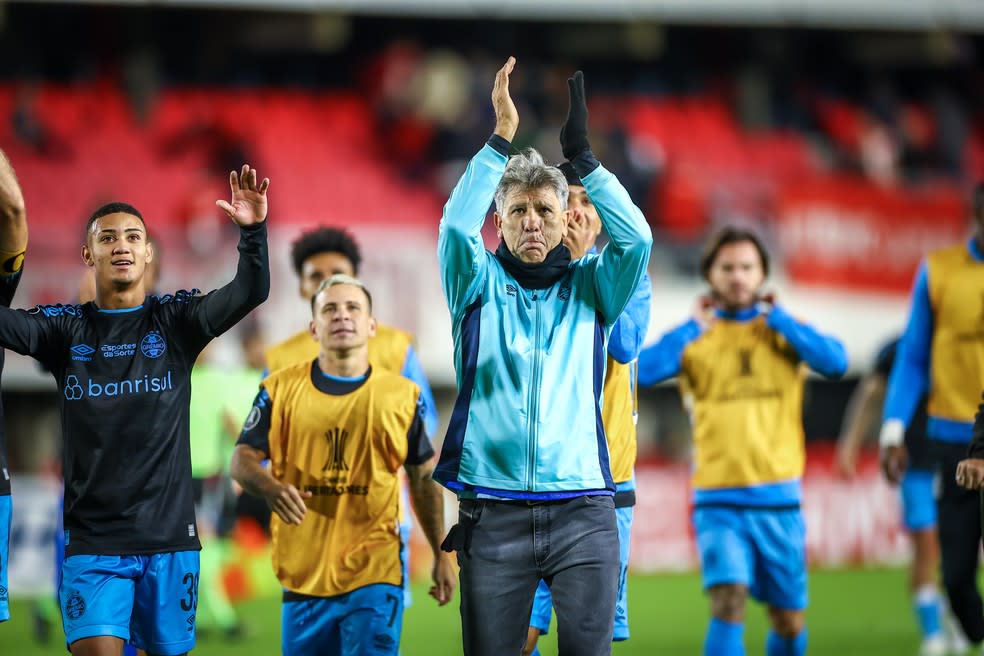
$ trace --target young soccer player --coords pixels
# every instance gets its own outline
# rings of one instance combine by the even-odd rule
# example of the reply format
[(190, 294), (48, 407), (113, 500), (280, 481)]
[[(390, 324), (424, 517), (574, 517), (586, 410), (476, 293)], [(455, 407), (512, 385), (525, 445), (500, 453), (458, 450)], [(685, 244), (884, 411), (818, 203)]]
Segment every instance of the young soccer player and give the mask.
[(966, 457), (981, 391), (984, 387), (984, 331), (980, 330), (984, 309), (984, 182), (976, 186), (973, 197), (974, 236), (965, 242), (929, 253), (916, 274), (909, 318), (888, 383), (880, 439), (883, 470), (890, 481), (902, 480), (909, 458), (903, 437), (922, 396), (927, 394), (927, 433), (940, 473), (940, 490), (937, 500), (938, 531), (944, 585), (950, 606), (970, 643), (984, 643), (984, 607), (977, 583), (981, 529), (979, 494), (961, 488), (956, 478), (958, 463)]
[[(323, 226), (300, 235), (291, 247), (291, 260), (298, 279), (300, 297), (309, 305), (321, 282), (333, 275), (340, 274), (356, 277), (362, 260), (360, 248), (352, 236), (345, 230)], [(369, 340), (369, 356), (372, 367), (398, 374), (416, 383), (420, 389), (427, 435), (435, 435), (439, 419), (432, 391), (413, 345), (413, 336), (402, 330), (377, 322), (375, 333)], [(298, 363), (309, 362), (319, 354), (319, 346), (305, 329), (266, 350), (267, 368), (270, 372)], [(410, 561), (410, 538), (412, 527), (411, 514), (406, 510), (407, 492), (405, 484), (401, 493), (401, 531), (403, 548), (402, 557), (404, 568), (404, 601), (408, 607), (411, 602), (409, 569)]]
[(125, 640), (154, 655), (171, 656), (186, 653), (194, 646), (200, 545), (195, 522), (189, 450), (189, 373), (200, 350), (214, 337), (228, 329), (267, 298), (269, 279), (265, 223), (269, 180), (257, 181), (256, 171), (244, 166), (241, 173), (231, 172), (232, 200), (216, 202), (240, 228), (239, 265), (233, 282), (206, 295), (183, 291), (163, 296), (144, 295), (144, 271), (154, 252), (147, 245), (144, 219), (134, 207), (118, 202), (100, 207), (88, 220), (81, 256), (96, 274), (96, 300), (85, 304), (41, 306), (28, 310), (0, 309), (0, 346), (34, 357), (52, 371), (59, 385), (64, 445), (66, 559), (63, 564), (60, 597), (66, 640), (73, 655), (118, 656)]
[(804, 613), (807, 603), (807, 583), (804, 523), (800, 508), (805, 451), (801, 414), (805, 365), (824, 376), (839, 377), (847, 370), (847, 359), (843, 344), (793, 317), (761, 291), (769, 270), (768, 254), (757, 237), (749, 231), (728, 227), (719, 232), (708, 242), (701, 265), (711, 293), (699, 300), (695, 316), (643, 351), (639, 360), (639, 383), (646, 386), (677, 375), (691, 416), (694, 436), (694, 522), (704, 587), (710, 599), (712, 616), (704, 644), (704, 656), (740, 656), (746, 653), (743, 641), (746, 598), (750, 594), (767, 605), (771, 627), (766, 652), (770, 656), (800, 656), (806, 653), (807, 640)]
[[(370, 365), (369, 340), (375, 329), (371, 297), (360, 281), (340, 273), (323, 280), (312, 299), (311, 335), (321, 348), (318, 357), (277, 371), (264, 380), (233, 456), (232, 474), (247, 492), (265, 498), (275, 514), (271, 522), (274, 570), (283, 585), (282, 650), (288, 656), (398, 654), (402, 620), (404, 570), (401, 563), (399, 468), (406, 468), (414, 508), (434, 555), (432, 594), (442, 606), (450, 601), (457, 579), (449, 558), (439, 550), (443, 527), (443, 496), (431, 478), (434, 452), (425, 430), (419, 387), (407, 379)], [(270, 469), (261, 464), (269, 458)]]

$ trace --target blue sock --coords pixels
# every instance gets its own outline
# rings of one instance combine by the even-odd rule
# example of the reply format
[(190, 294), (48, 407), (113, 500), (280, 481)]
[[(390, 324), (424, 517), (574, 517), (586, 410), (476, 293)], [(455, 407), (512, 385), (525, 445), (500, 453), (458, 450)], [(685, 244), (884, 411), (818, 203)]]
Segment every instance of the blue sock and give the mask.
[(804, 628), (798, 635), (793, 638), (785, 638), (770, 630), (767, 640), (766, 651), (767, 656), (803, 656), (806, 654), (807, 642), (807, 630)]
[(940, 634), (941, 630), (941, 601), (939, 593), (935, 586), (930, 585), (920, 587), (915, 594), (913, 602), (923, 638), (928, 638)]
[(744, 625), (726, 622), (713, 617), (709, 625), (704, 644), (704, 656), (745, 656), (744, 639)]

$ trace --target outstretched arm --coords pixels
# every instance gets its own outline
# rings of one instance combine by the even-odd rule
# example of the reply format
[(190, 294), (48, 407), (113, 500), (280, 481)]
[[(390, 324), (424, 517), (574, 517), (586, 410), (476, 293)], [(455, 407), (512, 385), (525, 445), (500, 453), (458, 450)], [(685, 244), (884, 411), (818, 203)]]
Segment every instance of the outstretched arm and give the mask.
[(844, 478), (850, 479), (855, 476), (857, 455), (866, 435), (879, 420), (887, 382), (885, 376), (878, 372), (871, 372), (859, 381), (848, 403), (840, 436), (837, 442), (835, 464), (837, 474)]
[(825, 377), (838, 378), (846, 372), (848, 364), (846, 350), (842, 342), (834, 337), (822, 334), (810, 325), (798, 321), (778, 306), (774, 306), (768, 314), (767, 322), (769, 326), (781, 334), (795, 350), (798, 356), (812, 369)]
[(445, 530), (443, 494), (439, 486), (431, 478), (434, 468), (434, 451), (424, 427), (423, 410), (422, 403), (418, 397), (416, 413), (407, 434), (407, 455), (403, 465), (408, 477), (410, 494), (415, 515), (432, 550), (434, 560), (432, 574), (433, 584), (429, 594), (442, 606), (450, 601), (457, 583), (457, 577), (447, 554), (440, 549)]
[(664, 334), (658, 342), (642, 350), (638, 364), (638, 374), (639, 386), (648, 387), (678, 375), (681, 371), (684, 351), (688, 345), (702, 334), (703, 329), (696, 319), (691, 319), (676, 328)]
[(614, 324), (629, 301), (648, 265), (653, 240), (651, 231), (641, 211), (632, 201), (628, 193), (615, 176), (600, 164), (590, 149), (587, 126), (588, 113), (585, 96), (583, 73), (579, 70), (568, 80), (569, 94), (569, 109), (567, 119), (561, 130), (560, 138), (563, 155), (572, 163), (611, 240), (598, 257), (584, 260), (586, 271), (593, 281), (594, 303), (609, 324)]
[(906, 329), (899, 344), (896, 358), (889, 377), (883, 414), (883, 423), (880, 440), (883, 447), (903, 445), (905, 431), (912, 419), (920, 400), (928, 389), (930, 352), (933, 329), (933, 318), (928, 289), (928, 271), (924, 262), (917, 273), (912, 293), (911, 309)]
[(207, 295), (195, 309), (195, 317), (203, 334), (210, 339), (228, 330), (266, 299), (270, 289), (270, 279), (266, 224), (268, 178), (258, 184), (256, 170), (244, 165), (240, 176), (234, 171), (230, 173), (230, 185), (232, 189), (232, 203), (221, 200), (215, 202), (240, 228), (239, 261), (236, 276), (231, 282)]
[(492, 94), (492, 102), (496, 116), (496, 125), (494, 133), (487, 143), (471, 160), (444, 207), (438, 235), (438, 260), (441, 273), (442, 286), (453, 316), (472, 302), (477, 288), (485, 274), (484, 245), (481, 234), (481, 229), (508, 161), (510, 144), (518, 128), (518, 113), (509, 94), (509, 76), (515, 64), (515, 59), (511, 56), (497, 74)]

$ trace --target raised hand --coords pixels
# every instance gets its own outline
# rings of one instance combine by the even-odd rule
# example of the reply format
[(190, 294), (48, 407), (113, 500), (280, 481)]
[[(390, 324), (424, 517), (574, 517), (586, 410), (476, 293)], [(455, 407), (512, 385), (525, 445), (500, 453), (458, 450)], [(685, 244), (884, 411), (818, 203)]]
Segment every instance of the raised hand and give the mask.
[(594, 244), (597, 236), (586, 215), (580, 212), (573, 212), (569, 221), (566, 234), (563, 238), (563, 242), (570, 252), (572, 260), (577, 260), (583, 257)]
[(216, 205), (224, 211), (238, 225), (242, 227), (260, 224), (265, 221), (268, 207), (266, 193), (269, 186), (269, 178), (264, 178), (258, 185), (256, 171), (247, 165), (243, 165), (241, 174), (237, 175), (236, 171), (230, 171), (230, 184), (232, 192), (231, 203), (223, 200), (217, 200)]
[(564, 157), (568, 160), (572, 160), (579, 154), (590, 149), (587, 126), (588, 115), (584, 87), (584, 79), (583, 72), (578, 71), (568, 80), (569, 98), (569, 106), (567, 118), (560, 132), (560, 143)]
[(703, 331), (709, 329), (716, 319), (716, 315), (714, 311), (717, 304), (713, 296), (709, 294), (705, 294), (698, 297), (693, 308), (693, 317)]
[(509, 77), (516, 63), (516, 59), (510, 56), (504, 65), (497, 72), (491, 98), (496, 117), (496, 124), (494, 133), (507, 141), (512, 142), (518, 129), (519, 121), (518, 111), (509, 93)]

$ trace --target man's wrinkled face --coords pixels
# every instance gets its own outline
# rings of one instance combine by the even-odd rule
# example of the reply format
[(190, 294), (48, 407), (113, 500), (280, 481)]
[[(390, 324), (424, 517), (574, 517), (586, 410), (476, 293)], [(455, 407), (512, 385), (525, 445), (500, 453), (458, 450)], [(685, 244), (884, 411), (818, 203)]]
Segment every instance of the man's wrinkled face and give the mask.
[(765, 275), (761, 257), (758, 250), (751, 241), (740, 241), (727, 244), (720, 248), (708, 272), (708, 280), (717, 300), (725, 309), (733, 311), (748, 308), (757, 301), (759, 291), (765, 279)]
[(550, 251), (558, 245), (566, 234), (570, 213), (563, 209), (554, 189), (548, 186), (534, 189), (513, 189), (507, 194), (503, 207), (504, 215), (494, 214), (494, 221), (498, 234), (512, 254), (521, 261), (528, 264), (542, 263)]
[(342, 253), (329, 251), (316, 254), (305, 259), (302, 265), (300, 276), (300, 294), (307, 302), (313, 297), (322, 281), (336, 274), (343, 274), (354, 277), (355, 271), (351, 261)]
[(93, 222), (82, 250), (82, 256), (85, 263), (93, 268), (97, 287), (101, 287), (108, 283), (118, 288), (125, 288), (135, 284), (142, 283), (146, 269), (153, 256), (153, 250), (148, 242), (144, 224), (138, 217), (125, 213), (114, 213), (99, 218)]

